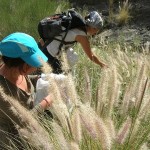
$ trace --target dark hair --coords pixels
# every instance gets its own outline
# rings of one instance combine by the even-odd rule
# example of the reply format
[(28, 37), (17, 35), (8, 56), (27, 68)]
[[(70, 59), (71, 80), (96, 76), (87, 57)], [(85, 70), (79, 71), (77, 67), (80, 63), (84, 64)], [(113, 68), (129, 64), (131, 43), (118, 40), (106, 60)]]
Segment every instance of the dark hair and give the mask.
[(20, 58), (12, 58), (4, 56), (2, 56), (1, 60), (2, 58), (2, 60), (7, 66), (11, 68), (12, 67), (17, 67), (21, 68), (25, 62)]

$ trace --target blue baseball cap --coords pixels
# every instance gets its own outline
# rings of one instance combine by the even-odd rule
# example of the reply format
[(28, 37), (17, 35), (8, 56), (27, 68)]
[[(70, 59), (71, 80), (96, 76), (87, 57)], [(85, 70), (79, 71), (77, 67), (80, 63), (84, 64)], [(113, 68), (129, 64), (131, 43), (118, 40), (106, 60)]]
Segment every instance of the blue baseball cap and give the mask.
[(31, 66), (35, 67), (39, 67), (42, 66), (43, 62), (47, 62), (48, 59), (43, 52), (39, 49), (37, 44), (34, 38), (31, 36), (27, 34), (19, 32), (15, 32), (17, 33), (13, 33), (4, 38), (0, 43), (0, 53), (1, 55), (13, 58), (20, 58), (25, 61), (25, 62)]

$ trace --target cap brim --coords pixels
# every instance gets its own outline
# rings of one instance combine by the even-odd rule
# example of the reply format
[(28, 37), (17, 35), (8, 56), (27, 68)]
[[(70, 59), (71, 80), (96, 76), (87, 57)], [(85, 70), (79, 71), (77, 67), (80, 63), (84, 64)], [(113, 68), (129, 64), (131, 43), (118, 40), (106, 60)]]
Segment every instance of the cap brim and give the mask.
[(42, 51), (38, 48), (36, 53), (35, 53), (31, 55), (23, 56), (21, 57), (25, 62), (31, 66), (35, 67), (39, 67), (43, 66), (44, 61), (45, 62), (47, 62), (48, 59)]

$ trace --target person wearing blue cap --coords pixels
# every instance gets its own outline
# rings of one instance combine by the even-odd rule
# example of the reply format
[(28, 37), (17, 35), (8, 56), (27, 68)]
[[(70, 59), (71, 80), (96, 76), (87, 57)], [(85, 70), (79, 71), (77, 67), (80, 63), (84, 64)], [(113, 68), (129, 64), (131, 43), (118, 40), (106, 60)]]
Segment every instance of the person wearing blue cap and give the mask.
[(2, 91), (0, 91), (0, 136), (1, 134), (0, 143), (0, 149), (4, 149), (3, 145), (9, 145), (11, 137), (8, 135), (17, 135), (16, 131), (17, 131), (13, 122), (14, 122), (19, 126), (21, 126), (19, 120), (15, 114), (16, 113), (12, 113), (12, 105), (3, 95), (3, 93), (13, 98), (19, 102), (25, 108), (34, 112), (34, 114), (39, 114), (37, 113), (42, 112), (50, 106), (52, 105), (52, 95), (49, 94), (48, 96), (43, 99), (40, 103), (35, 106), (34, 107), (35, 93), (35, 89), (33, 83), (33, 82), (29, 77), (28, 75), (34, 72), (39, 66), (40, 68), (45, 61), (46, 63), (48, 59), (38, 47), (37, 43), (33, 37), (27, 34), (19, 32), (17, 32), (9, 35), (3, 39), (0, 43), (0, 51), (2, 62), (0, 66), (0, 89), (2, 89)]

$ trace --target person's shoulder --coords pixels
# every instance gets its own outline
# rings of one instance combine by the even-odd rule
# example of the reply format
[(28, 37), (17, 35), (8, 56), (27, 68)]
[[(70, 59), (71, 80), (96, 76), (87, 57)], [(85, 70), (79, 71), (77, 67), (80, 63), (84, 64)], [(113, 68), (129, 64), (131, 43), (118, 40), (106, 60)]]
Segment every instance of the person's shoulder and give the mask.
[(75, 29), (71, 29), (70, 32), (71, 34), (71, 32), (77, 35), (86, 35), (86, 32), (78, 28), (73, 28)]

